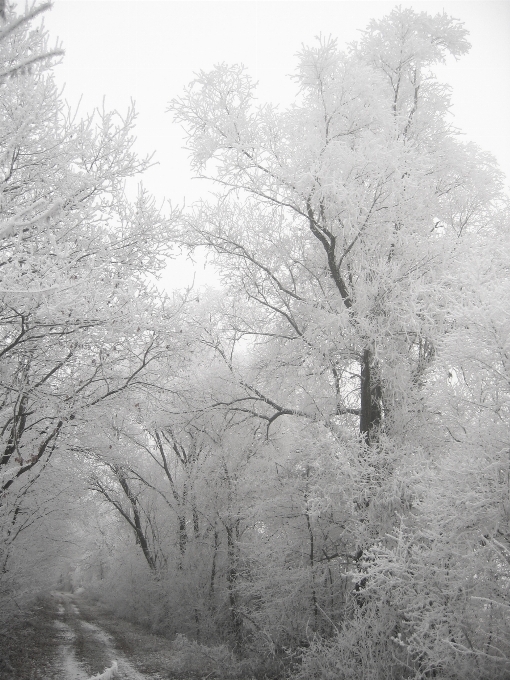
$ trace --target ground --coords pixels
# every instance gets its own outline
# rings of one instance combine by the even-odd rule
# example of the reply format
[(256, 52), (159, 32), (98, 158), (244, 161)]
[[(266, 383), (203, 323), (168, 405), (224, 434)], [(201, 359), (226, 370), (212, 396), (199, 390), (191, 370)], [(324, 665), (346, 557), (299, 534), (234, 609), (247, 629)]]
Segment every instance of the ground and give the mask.
[(100, 605), (86, 600), (82, 596), (59, 592), (55, 592), (41, 598), (31, 612), (31, 616), (13, 630), (9, 643), (9, 659), (0, 670), (0, 676), (6, 680), (87, 680), (101, 674), (116, 661), (118, 665), (118, 673), (114, 676), (120, 680), (175, 680), (184, 677), (168, 670), (172, 665), (172, 654), (169, 640), (149, 633), (140, 628), (113, 617)]
[(174, 641), (152, 634), (143, 628), (116, 617), (99, 602), (87, 598), (85, 594), (54, 591), (39, 598), (32, 610), (11, 622), (7, 636), (0, 629), (0, 680), (233, 680), (277, 680), (289, 676), (281, 659), (263, 653), (239, 659), (227, 645), (204, 646), (179, 634)]

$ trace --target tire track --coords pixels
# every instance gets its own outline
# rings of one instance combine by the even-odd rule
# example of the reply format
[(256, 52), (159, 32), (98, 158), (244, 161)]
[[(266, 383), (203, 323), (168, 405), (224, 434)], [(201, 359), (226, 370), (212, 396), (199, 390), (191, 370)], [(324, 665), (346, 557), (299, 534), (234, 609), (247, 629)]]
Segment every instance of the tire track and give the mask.
[[(61, 641), (59, 665), (63, 680), (109, 680), (114, 677), (120, 680), (159, 680), (159, 675), (148, 675), (140, 673), (123, 653), (119, 652), (115, 647), (110, 635), (99, 626), (82, 619), (80, 611), (71, 594), (58, 592), (51, 593), (57, 600), (57, 618), (54, 622), (57, 632), (57, 637)], [(117, 667), (113, 667), (116, 661)]]

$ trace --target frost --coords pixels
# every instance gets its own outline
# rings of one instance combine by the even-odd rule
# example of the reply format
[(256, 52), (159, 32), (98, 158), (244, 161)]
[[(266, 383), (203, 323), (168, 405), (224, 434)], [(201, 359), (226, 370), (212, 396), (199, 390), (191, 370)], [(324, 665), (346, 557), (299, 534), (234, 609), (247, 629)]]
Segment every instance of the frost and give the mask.
[(118, 676), (118, 665), (117, 661), (114, 661), (111, 667), (107, 669), (102, 673), (91, 677), (90, 680), (112, 680)]

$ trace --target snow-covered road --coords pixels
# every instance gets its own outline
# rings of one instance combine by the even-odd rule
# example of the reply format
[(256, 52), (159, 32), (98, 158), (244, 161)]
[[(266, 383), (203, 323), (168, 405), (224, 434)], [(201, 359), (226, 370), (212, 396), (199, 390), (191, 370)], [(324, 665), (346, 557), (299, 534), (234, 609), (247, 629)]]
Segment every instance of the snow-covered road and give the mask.
[(58, 638), (61, 642), (59, 653), (59, 676), (64, 680), (110, 680), (115, 677), (121, 680), (158, 680), (162, 676), (153, 674), (147, 675), (139, 672), (121, 651), (115, 648), (114, 643), (110, 635), (97, 624), (83, 620), (79, 607), (72, 594), (54, 591), (53, 596), (57, 601), (57, 617), (54, 622)]

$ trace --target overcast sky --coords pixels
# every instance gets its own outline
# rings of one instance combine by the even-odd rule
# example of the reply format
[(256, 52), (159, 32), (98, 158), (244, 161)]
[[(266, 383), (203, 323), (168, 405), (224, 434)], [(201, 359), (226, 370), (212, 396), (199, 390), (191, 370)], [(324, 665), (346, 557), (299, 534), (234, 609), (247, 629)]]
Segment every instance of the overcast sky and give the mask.
[(82, 95), (81, 111), (85, 113), (106, 100), (106, 107), (125, 111), (131, 99), (135, 100), (139, 115), (137, 127), (137, 150), (141, 153), (155, 152), (159, 165), (149, 171), (143, 183), (160, 199), (166, 197), (176, 203), (191, 202), (204, 191), (199, 181), (191, 181), (181, 131), (165, 111), (169, 100), (180, 95), (196, 71), (209, 69), (218, 62), (243, 63), (259, 83), (258, 98), (286, 105), (292, 101), (294, 86), (287, 77), (295, 69), (295, 55), (303, 43), (310, 44), (319, 33), (336, 36), (341, 46), (356, 39), (371, 18), (381, 18), (398, 4), (434, 14), (443, 10), (464, 22), (470, 33), (471, 52), (456, 63), (454, 59), (438, 71), (441, 80), (453, 86), (453, 110), (455, 124), (466, 133), (466, 137), (495, 155), (510, 178), (510, 1), (475, 0), (403, 2), (337, 0), (333, 2), (289, 1), (234, 1), (226, 2), (150, 0), (55, 0), (53, 9), (46, 15), (45, 22), (53, 41), (59, 37), (66, 52), (64, 62), (55, 69), (58, 83), (65, 86), (64, 96), (74, 107)]

